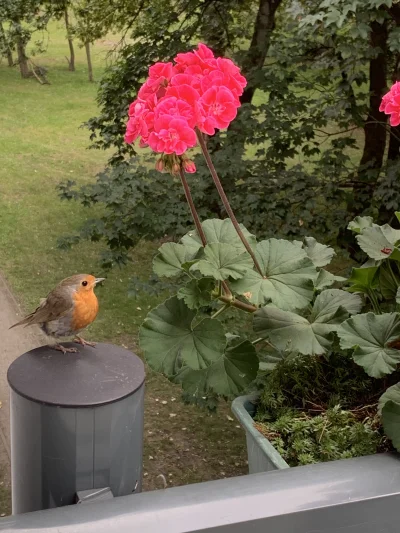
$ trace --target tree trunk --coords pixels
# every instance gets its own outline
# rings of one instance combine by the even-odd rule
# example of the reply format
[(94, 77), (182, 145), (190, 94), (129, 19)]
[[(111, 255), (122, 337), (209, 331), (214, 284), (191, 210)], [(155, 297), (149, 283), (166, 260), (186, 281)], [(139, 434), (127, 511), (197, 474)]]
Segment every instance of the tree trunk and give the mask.
[(1, 22), (0, 23), (0, 41), (2, 41), (4, 46), (5, 51), (5, 55), (7, 58), (8, 66), (13, 68), (14, 64), (11, 48), (9, 47), (4, 29)]
[(369, 72), (370, 86), (369, 112), (364, 125), (364, 147), (357, 179), (358, 184), (354, 188), (353, 193), (354, 197), (348, 213), (353, 217), (360, 214), (370, 205), (376, 181), (382, 165), (385, 151), (387, 131), (386, 126), (386, 115), (378, 110), (387, 86), (387, 46), (388, 32), (386, 20), (381, 24), (374, 20), (371, 24), (371, 46), (379, 51), (376, 56), (370, 60)]
[(28, 64), (28, 59), (25, 52), (25, 45), (21, 36), (19, 35), (18, 34), (16, 41), (16, 45), (18, 57), (18, 62), (20, 70), (21, 76), (23, 78), (29, 78), (31, 74), (30, 71)]
[(393, 160), (397, 159), (400, 155), (400, 126), (396, 126), (398, 127), (391, 127), (390, 130), (390, 136), (388, 154), (388, 158), (389, 160)]
[(384, 157), (387, 133), (386, 124), (386, 115), (378, 110), (387, 86), (387, 41), (388, 37), (387, 20), (381, 24), (374, 20), (370, 25), (371, 30), (370, 41), (371, 47), (377, 51), (376, 56), (371, 59), (369, 65), (369, 109), (367, 117), (364, 123), (364, 147), (358, 171), (355, 176), (356, 182), (353, 187), (352, 194), (347, 203), (347, 217), (344, 221), (344, 225), (340, 228), (337, 241), (340, 246), (346, 248), (352, 258), (356, 258), (359, 252), (359, 248), (352, 234), (346, 229), (348, 221), (361, 214), (371, 205), (374, 191)]
[(243, 73), (249, 81), (248, 85), (241, 97), (241, 103), (251, 103), (255, 91), (257, 87), (253, 77), (263, 66), (269, 49), (271, 36), (275, 26), (275, 14), (277, 9), (283, 0), (259, 0), (259, 6), (251, 42), (246, 58), (243, 65)]
[(69, 69), (71, 71), (75, 71), (75, 55), (73, 43), (71, 36), (69, 22), (68, 9), (69, 8), (65, 7), (64, 15), (65, 25), (67, 33), (67, 38), (69, 47), (70, 55), (69, 60), (68, 57)]
[(91, 59), (90, 43), (89, 42), (85, 42), (85, 47), (87, 59), (88, 67), (88, 78), (90, 82), (93, 82), (94, 81), (93, 76), (93, 71)]

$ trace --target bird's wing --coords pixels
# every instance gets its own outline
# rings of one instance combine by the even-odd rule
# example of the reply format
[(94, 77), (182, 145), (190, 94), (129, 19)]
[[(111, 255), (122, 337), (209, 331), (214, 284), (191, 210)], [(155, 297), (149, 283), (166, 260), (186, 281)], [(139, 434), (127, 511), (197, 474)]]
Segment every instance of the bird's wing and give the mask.
[(17, 323), (13, 325), (10, 329), (19, 325), (27, 325), (44, 323), (53, 321), (66, 315), (73, 309), (73, 302), (72, 298), (66, 296), (64, 291), (61, 292), (57, 287), (46, 298), (41, 300), (39, 307), (33, 312)]

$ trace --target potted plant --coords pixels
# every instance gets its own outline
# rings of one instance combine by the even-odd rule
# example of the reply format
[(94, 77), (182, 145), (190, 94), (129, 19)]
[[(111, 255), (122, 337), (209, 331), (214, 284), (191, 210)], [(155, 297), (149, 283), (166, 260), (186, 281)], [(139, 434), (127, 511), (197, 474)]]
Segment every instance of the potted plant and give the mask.
[[(324, 364), (332, 373), (339, 368), (342, 378), (334, 381), (338, 389), (345, 383), (345, 390), (353, 391), (361, 384), (378, 396), (363, 422), (342, 407), (338, 397), (336, 404), (322, 406), (321, 420), (311, 416), (313, 423), (321, 425), (318, 439), (329, 434), (331, 446), (334, 426), (342, 447), (339, 456), (355, 455), (388, 445), (388, 436), (395, 448), (400, 448), (400, 384), (379, 380), (395, 372), (399, 360), (400, 316), (396, 311), (400, 273), (398, 266), (400, 259), (400, 230), (374, 224), (370, 217), (358, 217), (350, 225), (361, 248), (370, 258), (367, 263), (353, 270), (349, 279), (335, 276), (326, 269), (334, 255), (334, 250), (310, 237), (300, 242), (272, 238), (260, 241), (237, 221), (208, 152), (206, 135), (213, 135), (216, 129), (227, 128), (236, 115), (246, 81), (235, 64), (228, 58), (216, 58), (208, 47), (200, 43), (195, 51), (176, 55), (174, 62), (157, 63), (149, 68), (149, 76), (130, 107), (125, 141), (132, 142), (140, 138), (140, 146), (147, 146), (160, 155), (155, 167), (181, 181), (195, 227), (177, 242), (164, 243), (152, 263), (157, 275), (176, 279), (177, 293), (149, 312), (140, 330), (140, 346), (150, 367), (182, 386), (185, 393), (195, 398), (203, 398), (212, 394), (228, 398), (238, 396), (258, 380), (264, 387), (258, 401), (268, 419), (286, 400), (275, 377), (281, 372), (280, 379), (300, 375), (311, 365), (311, 371), (320, 372)], [(200, 221), (192, 198), (187, 176), (197, 170), (187, 151), (199, 144), (213, 181), (229, 218)], [(249, 445), (255, 440), (272, 467), (281, 468), (289, 466), (254, 426), (241, 407), (248, 408), (248, 398), (237, 400), (234, 408), (251, 437)], [(303, 427), (291, 412), (284, 421), (270, 419), (275, 426), (265, 434), (280, 437), (282, 446), (284, 433), (298, 436), (297, 449), (310, 431), (310, 419)], [(244, 320), (241, 330), (233, 334), (224, 328), (223, 317), (233, 310), (252, 318), (252, 327)], [(383, 99), (384, 110), (394, 116), (395, 91)], [(309, 461), (320, 460), (316, 451)], [(275, 425), (283, 423), (282, 431)], [(382, 424), (387, 436), (381, 434)], [(359, 374), (365, 371), (365, 381)]]

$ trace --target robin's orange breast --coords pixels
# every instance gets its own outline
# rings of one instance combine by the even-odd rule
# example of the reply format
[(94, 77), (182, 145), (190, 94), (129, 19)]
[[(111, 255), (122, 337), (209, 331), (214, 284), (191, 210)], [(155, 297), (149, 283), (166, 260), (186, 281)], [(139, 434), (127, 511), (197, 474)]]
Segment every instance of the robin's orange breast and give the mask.
[(72, 319), (72, 326), (75, 332), (85, 328), (94, 321), (97, 315), (99, 307), (97, 298), (94, 291), (78, 291), (73, 295), (74, 305)]

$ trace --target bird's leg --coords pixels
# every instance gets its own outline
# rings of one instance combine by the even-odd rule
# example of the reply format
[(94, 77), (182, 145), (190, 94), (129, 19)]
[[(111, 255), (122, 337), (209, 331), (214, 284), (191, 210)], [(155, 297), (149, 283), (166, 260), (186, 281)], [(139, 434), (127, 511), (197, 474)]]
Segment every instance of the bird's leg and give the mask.
[(88, 346), (95, 347), (97, 343), (86, 341), (82, 338), (80, 336), (76, 335), (74, 342), (81, 344), (83, 346)]
[(64, 355), (67, 353), (77, 353), (78, 350), (75, 348), (67, 348), (63, 346), (60, 344), (55, 344), (57, 345), (52, 345), (51, 348), (56, 349), (54, 350), (61, 351)]

